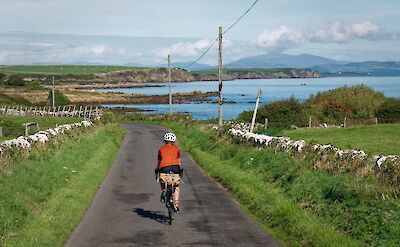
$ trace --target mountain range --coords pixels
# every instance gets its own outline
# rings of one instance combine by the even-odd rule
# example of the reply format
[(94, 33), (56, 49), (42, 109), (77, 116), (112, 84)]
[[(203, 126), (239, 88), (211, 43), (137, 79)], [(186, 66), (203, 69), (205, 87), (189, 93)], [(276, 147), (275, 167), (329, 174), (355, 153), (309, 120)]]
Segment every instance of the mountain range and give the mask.
[[(233, 62), (224, 65), (224, 68), (239, 69), (268, 68), (289, 68), (302, 69), (306, 68), (318, 71), (323, 76), (400, 76), (400, 62), (396, 61), (384, 61), (386, 62), (374, 61), (357, 62), (347, 61), (340, 61), (320, 56), (308, 54), (293, 55), (278, 53), (280, 54), (266, 54), (255, 56), (242, 58)], [(188, 70), (203, 70), (215, 68), (216, 67), (204, 64), (194, 64)], [(187, 63), (177, 63), (173, 66), (183, 68), (189, 64)]]

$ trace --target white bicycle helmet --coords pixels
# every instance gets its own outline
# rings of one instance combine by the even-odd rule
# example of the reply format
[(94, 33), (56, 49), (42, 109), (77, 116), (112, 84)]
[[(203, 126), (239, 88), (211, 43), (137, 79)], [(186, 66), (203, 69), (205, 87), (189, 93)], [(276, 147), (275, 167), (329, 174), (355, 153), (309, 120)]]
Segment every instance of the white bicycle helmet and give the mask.
[(176, 140), (176, 135), (172, 133), (169, 132), (165, 134), (164, 137), (164, 141), (175, 142)]

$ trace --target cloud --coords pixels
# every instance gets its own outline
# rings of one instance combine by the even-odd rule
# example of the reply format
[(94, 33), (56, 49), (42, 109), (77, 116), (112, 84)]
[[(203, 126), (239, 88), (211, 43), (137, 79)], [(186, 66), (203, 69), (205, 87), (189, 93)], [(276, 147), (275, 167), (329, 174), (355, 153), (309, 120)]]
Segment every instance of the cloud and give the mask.
[(275, 30), (266, 30), (257, 37), (255, 41), (256, 45), (270, 52), (281, 52), (291, 48), (295, 48), (303, 44), (310, 43), (348, 43), (354, 40), (359, 39), (374, 41), (383, 40), (391, 40), (398, 39), (400, 35), (396, 33), (390, 33), (385, 31), (378, 25), (369, 21), (357, 22), (350, 24), (346, 24), (340, 21), (335, 21), (325, 25), (314, 31), (296, 30), (283, 25)]
[(350, 25), (346, 25), (340, 21), (336, 21), (322, 27), (316, 31), (311, 33), (309, 37), (309, 42), (330, 43), (330, 42), (337, 43), (342, 43), (349, 42), (356, 39), (377, 40), (381, 40), (390, 38), (390, 34), (389, 34), (384, 31), (376, 24), (372, 23), (368, 21), (360, 22), (356, 22)]
[[(70, 54), (66, 54), (66, 56), (73, 55), (78, 57), (79, 56), (96, 57), (104, 55), (107, 48), (105, 45), (99, 44), (84, 44), (80, 45), (71, 45), (63, 48)], [(58, 48), (59, 49), (55, 50), (60, 56), (64, 56), (64, 54), (60, 53), (62, 47), (58, 47)]]
[(303, 34), (299, 31), (290, 28), (286, 26), (282, 25), (279, 29), (272, 31), (267, 30), (257, 36), (256, 43), (260, 47), (279, 52), (285, 50), (289, 48), (297, 45), (303, 42)]
[(106, 50), (106, 46), (104, 45), (93, 45), (90, 49), (90, 51), (93, 55), (98, 56), (103, 55)]
[(203, 39), (195, 42), (178, 42), (166, 48), (163, 48), (160, 50), (155, 51), (156, 55), (160, 57), (165, 57), (169, 54), (172, 56), (184, 58), (188, 58), (197, 56), (211, 45), (212, 41), (207, 39)]

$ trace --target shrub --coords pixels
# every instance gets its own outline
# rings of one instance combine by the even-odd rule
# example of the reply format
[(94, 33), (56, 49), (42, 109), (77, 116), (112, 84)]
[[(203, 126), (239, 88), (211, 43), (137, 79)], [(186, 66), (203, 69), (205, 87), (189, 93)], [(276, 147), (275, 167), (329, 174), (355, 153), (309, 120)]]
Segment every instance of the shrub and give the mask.
[(375, 116), (375, 112), (384, 101), (385, 97), (383, 93), (374, 91), (372, 88), (364, 85), (357, 85), (350, 87), (346, 86), (324, 92), (317, 93), (316, 95), (311, 95), (305, 102), (305, 106), (309, 114), (315, 117), (322, 122), (331, 122), (334, 120), (341, 120), (345, 117), (349, 117), (355, 119), (363, 119), (372, 118)]
[[(59, 90), (55, 90), (55, 106), (61, 106), (68, 105), (70, 102), (68, 98), (60, 91)], [(48, 105), (52, 105), (53, 95), (52, 90), (49, 91), (48, 101)]]
[(0, 82), (2, 82), (6, 77), (6, 75), (2, 73), (0, 73)]
[(114, 112), (111, 111), (107, 111), (103, 113), (102, 122), (106, 124), (109, 123), (113, 123), (117, 122), (117, 117)]
[(380, 122), (387, 123), (395, 123), (400, 122), (400, 99), (390, 98), (389, 98), (381, 105), (377, 111), (376, 116), (379, 120)]
[(25, 88), (29, 89), (30, 90), (42, 90), (43, 88), (43, 87), (40, 83), (36, 81), (32, 81), (32, 82), (25, 84)]
[[(263, 106), (259, 108), (258, 113), (256, 119), (257, 122), (264, 123), (266, 117), (268, 119), (268, 126), (272, 128), (288, 128), (292, 125), (300, 126), (304, 126), (306, 122), (303, 107), (299, 101), (293, 97), (289, 98), (291, 99), (280, 100)], [(239, 119), (247, 122), (251, 121), (253, 111), (247, 111), (240, 114)]]
[(292, 97), (288, 100), (284, 100), (275, 102), (264, 107), (261, 111), (260, 117), (269, 119), (269, 125), (272, 127), (280, 127), (287, 128), (293, 125), (300, 126), (304, 126), (306, 122), (304, 117), (304, 113), (302, 104), (296, 99)]
[(24, 86), (25, 84), (24, 77), (19, 75), (12, 75), (6, 80), (4, 80), (3, 84), (9, 86)]

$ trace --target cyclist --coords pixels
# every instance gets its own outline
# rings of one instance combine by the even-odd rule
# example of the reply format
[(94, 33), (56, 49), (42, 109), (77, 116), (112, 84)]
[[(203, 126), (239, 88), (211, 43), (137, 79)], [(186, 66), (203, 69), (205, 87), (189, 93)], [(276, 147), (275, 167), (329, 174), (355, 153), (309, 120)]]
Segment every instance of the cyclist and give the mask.
[(168, 181), (166, 180), (172, 177), (166, 177), (166, 173), (173, 173), (172, 179), (174, 180), (174, 188), (175, 186), (174, 195), (175, 207), (178, 212), (179, 210), (179, 195), (180, 191), (179, 186), (180, 179), (183, 173), (183, 168), (182, 168), (180, 159), (181, 153), (179, 148), (174, 145), (176, 138), (175, 134), (169, 132), (164, 135), (164, 139), (165, 145), (159, 148), (158, 155), (158, 164), (154, 172), (160, 174), (161, 195), (160, 200), (164, 204), (166, 195), (165, 188), (165, 183), (171, 184), (172, 181)]

